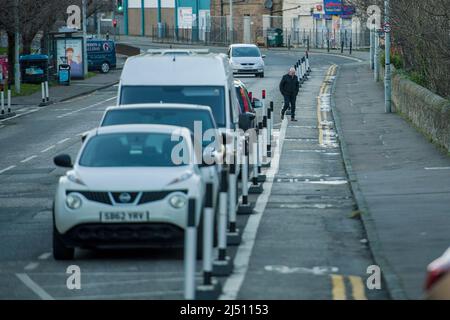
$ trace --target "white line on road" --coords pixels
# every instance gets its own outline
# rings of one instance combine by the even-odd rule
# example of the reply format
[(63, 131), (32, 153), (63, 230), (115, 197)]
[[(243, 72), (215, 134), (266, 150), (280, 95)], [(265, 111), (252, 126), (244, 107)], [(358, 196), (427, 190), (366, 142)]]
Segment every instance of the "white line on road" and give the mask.
[(57, 144), (61, 144), (69, 140), (70, 140), (70, 138), (67, 138), (63, 139), (57, 142)]
[(52, 254), (51, 252), (47, 252), (42, 254), (37, 258), (40, 260), (45, 260), (49, 258)]
[(428, 170), (450, 170), (450, 167), (426, 167), (423, 169)]
[(20, 161), (21, 163), (25, 163), (37, 157), (37, 155), (33, 155), (25, 159)]
[(41, 151), (41, 153), (44, 153), (56, 147), (55, 145), (52, 145), (47, 148)]
[(113, 96), (115, 97), (112, 97), (94, 104), (90, 105), (86, 107), (81, 108), (67, 113), (57, 116), (57, 118), (62, 118), (76, 113), (84, 110), (98, 106), (106, 102), (113, 100), (117, 98), (117, 96)]
[(35, 269), (39, 266), (39, 263), (37, 262), (33, 262), (29, 263), (27, 266), (26, 265), (24, 269), (28, 271), (31, 271)]
[(14, 165), (10, 166), (4, 169), (0, 170), (0, 174), (1, 174), (16, 167), (17, 166)]
[(255, 213), (249, 217), (248, 221), (242, 236), (242, 243), (238, 248), (234, 261), (234, 273), (225, 281), (223, 288), (223, 294), (218, 298), (221, 300), (235, 300), (245, 277), (249, 264), (250, 259), (261, 219), (270, 196), (273, 183), (273, 179), (279, 168), (280, 158), (288, 122), (286, 119), (282, 123), (278, 139), (279, 143), (277, 145), (274, 158), (272, 160), (272, 167), (266, 172), (267, 179), (263, 186), (263, 193), (259, 196), (255, 206)]
[(42, 288), (30, 278), (27, 274), (23, 273), (19, 273), (15, 275), (31, 290), (38, 296), (43, 300), (54, 300), (52, 296), (50, 295)]
[(0, 120), (0, 123), (3, 122), (11, 120), (25, 115), (33, 113), (37, 111), (42, 110), (38, 108), (39, 109), (33, 109), (28, 112), (21, 113), (16, 115), (12, 117), (6, 118), (2, 120)]

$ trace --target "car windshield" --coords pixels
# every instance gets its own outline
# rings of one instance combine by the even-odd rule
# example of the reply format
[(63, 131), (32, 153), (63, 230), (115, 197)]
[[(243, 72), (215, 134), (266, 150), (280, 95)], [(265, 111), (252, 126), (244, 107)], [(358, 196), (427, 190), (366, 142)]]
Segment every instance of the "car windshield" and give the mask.
[[(94, 137), (89, 140), (80, 158), (79, 165), (86, 167), (172, 167), (180, 165), (185, 165), (186, 161), (179, 164), (178, 160), (183, 157), (183, 150), (187, 150), (187, 148), (178, 148), (174, 149), (174, 147), (181, 143), (187, 143), (179, 140), (172, 141), (171, 134), (163, 133), (112, 133), (99, 135)], [(172, 160), (172, 150), (177, 150), (174, 155)]]
[(162, 107), (160, 108), (124, 108), (107, 111), (103, 120), (101, 126), (105, 126), (131, 124), (155, 124), (179, 126), (188, 128), (193, 133), (195, 124), (197, 121), (197, 126), (201, 126), (202, 132), (203, 133), (207, 130), (215, 128), (214, 122), (208, 111), (199, 109), (197, 110), (191, 109)]
[(121, 89), (121, 93), (120, 104), (158, 103), (174, 103), (193, 104), (209, 106), (211, 109), (218, 128), (225, 126), (225, 99), (224, 88), (219, 86), (123, 86)]
[(235, 57), (260, 57), (261, 55), (259, 49), (256, 47), (234, 47), (232, 50), (232, 56)]

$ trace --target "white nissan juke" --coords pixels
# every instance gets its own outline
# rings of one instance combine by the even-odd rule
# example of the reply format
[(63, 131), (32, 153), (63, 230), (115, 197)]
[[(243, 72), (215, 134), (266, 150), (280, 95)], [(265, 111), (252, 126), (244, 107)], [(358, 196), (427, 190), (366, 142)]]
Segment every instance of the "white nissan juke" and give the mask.
[(71, 168), (66, 174), (60, 178), (54, 202), (53, 255), (56, 260), (74, 259), (75, 248), (105, 248), (126, 247), (183, 246), (184, 232), (187, 222), (188, 199), (196, 199), (196, 222), (199, 227), (199, 249), (202, 248), (202, 238), (201, 217), (204, 201), (205, 187), (195, 154), (190, 131), (185, 128), (162, 125), (120, 125), (99, 128), (91, 131), (73, 164), (69, 155), (59, 155), (53, 160), (57, 166)]

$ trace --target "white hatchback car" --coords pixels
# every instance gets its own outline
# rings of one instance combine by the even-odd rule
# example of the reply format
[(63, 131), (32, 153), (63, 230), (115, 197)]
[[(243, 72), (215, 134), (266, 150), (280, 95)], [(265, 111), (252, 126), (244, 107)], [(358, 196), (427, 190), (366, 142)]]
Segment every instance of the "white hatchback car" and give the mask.
[(264, 61), (265, 55), (262, 55), (259, 48), (255, 45), (251, 44), (231, 44), (228, 50), (228, 55), (230, 63), (234, 74), (253, 74), (257, 77), (264, 77), (264, 71), (265, 65)]
[(196, 199), (196, 222), (199, 227), (199, 249), (202, 248), (202, 238), (201, 217), (204, 201), (205, 187), (195, 154), (190, 132), (187, 128), (162, 125), (120, 125), (98, 128), (90, 132), (73, 165), (69, 155), (59, 155), (53, 160), (57, 166), (71, 168), (59, 181), (53, 208), (54, 225), (53, 234), (53, 254), (55, 259), (73, 259), (76, 247), (89, 248), (174, 246), (182, 247), (184, 243), (184, 232), (187, 222), (188, 199)]

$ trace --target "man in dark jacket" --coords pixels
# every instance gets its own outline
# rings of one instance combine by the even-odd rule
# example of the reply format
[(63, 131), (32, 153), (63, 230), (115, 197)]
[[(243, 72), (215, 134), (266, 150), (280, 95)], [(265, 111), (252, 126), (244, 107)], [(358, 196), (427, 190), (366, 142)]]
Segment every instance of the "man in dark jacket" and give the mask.
[(284, 105), (281, 111), (281, 118), (283, 121), (286, 110), (290, 107), (291, 111), (291, 121), (297, 121), (295, 118), (296, 98), (299, 91), (299, 82), (297, 77), (295, 73), (295, 68), (291, 67), (288, 74), (284, 75), (280, 83), (279, 87), (280, 91), (284, 98)]

